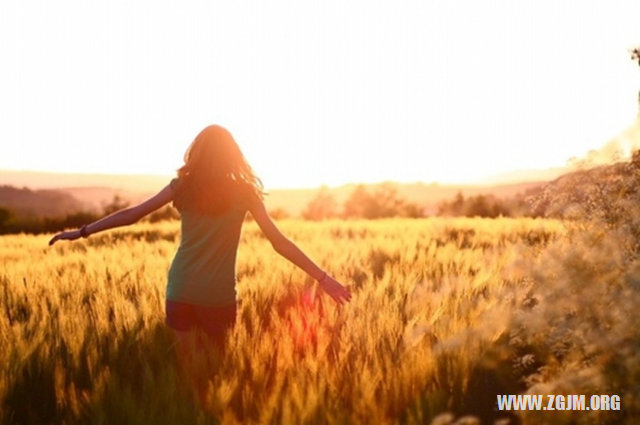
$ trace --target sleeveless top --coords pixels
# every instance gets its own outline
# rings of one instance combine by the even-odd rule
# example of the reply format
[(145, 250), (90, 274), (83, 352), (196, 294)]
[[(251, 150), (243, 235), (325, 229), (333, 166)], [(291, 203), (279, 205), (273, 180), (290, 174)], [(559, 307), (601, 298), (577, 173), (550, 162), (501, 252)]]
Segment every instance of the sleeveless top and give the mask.
[[(243, 221), (249, 208), (249, 202), (238, 198), (226, 212), (216, 215), (184, 210), (180, 210), (181, 220), (181, 241), (168, 273), (166, 296), (167, 300), (182, 302), (209, 307), (219, 307), (234, 304), (236, 300), (236, 278), (235, 271), (236, 255)], [(175, 177), (169, 184), (175, 190), (179, 180)]]

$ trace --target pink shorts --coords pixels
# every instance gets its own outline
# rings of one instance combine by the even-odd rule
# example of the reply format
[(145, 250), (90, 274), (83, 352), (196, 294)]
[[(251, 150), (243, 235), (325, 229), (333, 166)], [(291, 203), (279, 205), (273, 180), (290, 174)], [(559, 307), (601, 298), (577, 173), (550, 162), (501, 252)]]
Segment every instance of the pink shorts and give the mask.
[(208, 307), (169, 300), (166, 300), (166, 324), (170, 327), (178, 331), (189, 331), (193, 329), (200, 329), (206, 333), (215, 340), (222, 341), (227, 331), (235, 324), (236, 318), (237, 306), (235, 303), (228, 306), (218, 307)]

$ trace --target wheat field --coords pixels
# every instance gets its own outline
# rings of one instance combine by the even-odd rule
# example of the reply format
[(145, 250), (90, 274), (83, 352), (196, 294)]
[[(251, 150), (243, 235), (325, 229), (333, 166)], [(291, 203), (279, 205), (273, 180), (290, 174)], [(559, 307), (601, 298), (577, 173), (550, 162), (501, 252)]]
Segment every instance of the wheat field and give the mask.
[[(0, 416), (3, 424), (191, 424), (359, 424), (546, 423), (632, 423), (637, 414), (640, 374), (636, 315), (640, 267), (625, 255), (618, 238), (577, 223), (538, 219), (461, 219), (431, 218), (312, 222), (281, 220), (279, 227), (312, 258), (351, 290), (354, 299), (342, 308), (332, 303), (306, 274), (276, 254), (253, 222), (245, 222), (237, 262), (239, 308), (237, 324), (228, 337), (226, 352), (195, 346), (187, 359), (178, 356), (172, 333), (164, 324), (164, 294), (168, 269), (179, 240), (179, 222), (143, 223), (48, 248), (48, 235), (0, 237)], [(618, 412), (496, 412), (496, 394), (620, 394), (623, 408)]]

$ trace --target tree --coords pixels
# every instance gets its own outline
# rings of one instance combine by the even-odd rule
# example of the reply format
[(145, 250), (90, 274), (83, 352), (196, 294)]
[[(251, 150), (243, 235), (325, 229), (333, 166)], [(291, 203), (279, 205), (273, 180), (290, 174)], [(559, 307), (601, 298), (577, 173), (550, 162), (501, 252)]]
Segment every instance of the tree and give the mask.
[(638, 61), (638, 65), (640, 66), (640, 47), (635, 47), (637, 48), (631, 49), (631, 59), (635, 61)]
[(115, 194), (111, 202), (103, 206), (103, 212), (105, 216), (122, 209), (127, 207), (131, 204), (119, 195)]
[(403, 211), (403, 215), (404, 217), (413, 218), (420, 218), (425, 216), (425, 209), (421, 206), (417, 204), (413, 203), (406, 203), (404, 206)]
[(269, 211), (269, 216), (275, 220), (281, 220), (290, 218), (290, 216), (289, 212), (285, 209), (281, 207), (279, 207)]
[(337, 213), (336, 202), (334, 197), (326, 186), (322, 186), (318, 191), (313, 199), (309, 203), (302, 213), (302, 218), (309, 220), (321, 220), (336, 217)]
[(383, 183), (376, 188), (372, 197), (369, 202), (365, 211), (365, 218), (380, 218), (397, 216), (402, 214), (404, 207), (404, 201), (398, 197), (397, 189), (388, 183)]
[(461, 191), (458, 191), (454, 199), (450, 202), (444, 201), (439, 204), (438, 209), (438, 215), (453, 216), (460, 216), (464, 215), (465, 199)]
[(358, 185), (351, 194), (344, 204), (344, 217), (354, 217), (371, 219), (391, 217), (420, 217), (425, 215), (422, 207), (416, 204), (411, 203), (399, 196), (396, 187), (391, 183), (383, 183), (375, 187), (373, 194), (370, 194), (363, 185)]
[(371, 200), (370, 196), (364, 185), (360, 184), (352, 191), (348, 199), (344, 202), (343, 209), (343, 216), (346, 218), (360, 218), (365, 216), (365, 212)]
[(7, 208), (1, 207), (0, 208), (0, 227), (4, 227), (13, 217), (12, 211)]
[(504, 202), (492, 195), (477, 195), (472, 197), (466, 198), (459, 192), (451, 202), (444, 202), (439, 205), (438, 211), (439, 215), (477, 217), (487, 217), (494, 218), (500, 216), (508, 216), (512, 215), (508, 206)]
[[(637, 48), (631, 49), (631, 59), (635, 61), (637, 61), (637, 62), (640, 67), (640, 47), (635, 47)], [(639, 108), (638, 112), (640, 116), (640, 90), (638, 93), (638, 98)]]
[(461, 214), (463, 210), (465, 202), (464, 196), (463, 195), (461, 191), (458, 191), (454, 200), (452, 204), (451, 205), (452, 210), (457, 214)]
[(465, 215), (469, 217), (485, 217), (494, 218), (500, 216), (508, 216), (509, 214), (507, 208), (502, 205), (493, 195), (478, 195), (469, 199), (469, 204), (465, 209)]

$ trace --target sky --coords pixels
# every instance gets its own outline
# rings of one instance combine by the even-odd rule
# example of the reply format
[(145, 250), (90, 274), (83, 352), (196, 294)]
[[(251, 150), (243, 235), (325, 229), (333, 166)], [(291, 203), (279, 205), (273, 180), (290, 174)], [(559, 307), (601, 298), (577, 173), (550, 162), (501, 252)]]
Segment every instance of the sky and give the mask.
[(250, 1), (26, 1), (8, 0), (0, 4), (0, 169), (119, 174), (173, 174), (182, 164), (183, 153), (199, 131), (213, 122), (228, 127), (267, 188), (334, 186), (350, 182), (410, 182), (473, 183), (512, 171), (563, 166), (569, 159), (599, 147), (637, 119), (640, 68), (630, 60), (628, 49), (640, 44), (640, 2), (633, 0), (542, 0), (356, 1), (332, 0)]

